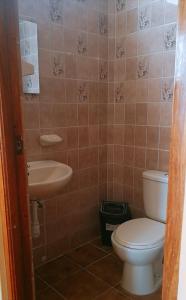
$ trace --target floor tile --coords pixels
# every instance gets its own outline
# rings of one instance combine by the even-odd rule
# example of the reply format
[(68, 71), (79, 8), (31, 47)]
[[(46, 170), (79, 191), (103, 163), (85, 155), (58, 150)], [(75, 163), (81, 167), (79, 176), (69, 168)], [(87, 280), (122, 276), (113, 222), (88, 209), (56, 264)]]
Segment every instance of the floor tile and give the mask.
[(35, 288), (37, 292), (39, 292), (47, 288), (48, 286), (41, 280), (36, 276), (35, 277)]
[(112, 252), (113, 251), (112, 247), (106, 246), (103, 245), (101, 239), (102, 238), (98, 238), (96, 239), (90, 243), (97, 247), (107, 252)]
[(69, 300), (114, 300), (162, 300), (161, 295), (161, 289), (155, 293), (147, 296), (135, 296), (128, 293), (120, 287), (119, 282), (121, 280), (123, 264), (114, 253), (109, 249), (104, 248), (101, 243), (101, 239), (97, 239), (92, 242), (78, 248), (64, 256), (37, 269), (35, 278), (36, 292), (36, 300), (60, 300), (64, 299)]
[(43, 266), (36, 270), (37, 275), (38, 275), (45, 281), (49, 284), (55, 283), (55, 282), (66, 278), (76, 272), (79, 271), (80, 268), (73, 262), (68, 258), (64, 256), (60, 258)]
[(46, 289), (42, 291), (41, 292), (36, 294), (36, 300), (64, 300), (64, 298), (61, 294), (61, 296), (57, 293), (51, 289), (49, 288), (47, 289)]
[(84, 267), (105, 256), (106, 254), (106, 252), (94, 246), (89, 243), (90, 244), (87, 244), (74, 250), (66, 255), (70, 258), (75, 262), (79, 264)]
[(122, 263), (118, 258), (111, 254), (101, 260), (90, 265), (87, 269), (92, 273), (98, 277), (102, 279), (109, 284), (113, 286), (117, 284), (121, 280), (123, 264)]
[(161, 295), (161, 291), (159, 291), (155, 293), (147, 296), (134, 296), (133, 299), (136, 300), (161, 300), (162, 299)]
[(130, 296), (132, 300), (162, 300), (161, 293), (161, 289), (159, 290), (155, 293), (145, 296), (137, 296), (130, 294), (126, 291), (122, 289), (120, 285), (117, 285), (115, 288), (121, 293), (124, 295)]
[(96, 300), (131, 300), (131, 298), (125, 295), (123, 295), (117, 291), (113, 289), (111, 289), (109, 290), (96, 298)]
[(109, 287), (106, 283), (87, 272), (83, 270), (79, 272), (64, 280), (60, 281), (55, 284), (54, 285), (55, 289), (59, 291), (66, 299), (75, 300), (86, 300), (93, 299), (108, 289)]

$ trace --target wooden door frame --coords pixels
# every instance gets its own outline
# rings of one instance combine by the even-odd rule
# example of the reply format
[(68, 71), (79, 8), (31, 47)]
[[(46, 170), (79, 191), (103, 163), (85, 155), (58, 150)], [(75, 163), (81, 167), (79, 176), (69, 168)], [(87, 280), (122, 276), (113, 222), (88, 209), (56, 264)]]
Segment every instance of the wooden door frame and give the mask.
[(5, 259), (5, 255), (3, 242), (3, 238), (2, 223), (1, 218), (0, 221), (0, 250), (1, 248), (0, 255), (0, 299), (8, 299), (8, 294), (7, 277), (6, 270)]
[(178, 290), (177, 299), (181, 300), (185, 300), (186, 298), (185, 280), (186, 268), (186, 230), (186, 195), (185, 198), (184, 204), (183, 219), (182, 231), (181, 248), (180, 254), (179, 269), (179, 279)]
[(2, 221), (3, 240), (5, 257), (5, 262), (8, 292), (8, 300), (34, 300), (32, 258), (31, 249), (31, 239), (28, 208), (27, 183), (27, 177), (25, 169), (25, 164), (24, 151), (21, 153), (16, 153), (16, 137), (22, 138), (23, 134), (21, 111), (20, 92), (20, 58), (18, 40), (18, 13), (16, 0), (1, 0), (0, 3), (0, 137), (0, 195), (1, 199), (0, 204), (0, 217)]
[(173, 116), (173, 123), (171, 133), (170, 158), (169, 165), (169, 180), (168, 203), (168, 214), (166, 234), (164, 268), (163, 285), (163, 300), (176, 300), (178, 293), (179, 271), (180, 253), (182, 234), (186, 234), (186, 232), (182, 232), (183, 214), (186, 192), (185, 188), (186, 176), (186, 0), (179, 0), (178, 17), (177, 43), (176, 56), (175, 81), (174, 95)]
[[(8, 300), (34, 300), (33, 283), (33, 271), (31, 259), (31, 239), (29, 221), (27, 191), (27, 180), (25, 172), (25, 163), (24, 152), (16, 156), (15, 143), (15, 136), (23, 136), (23, 131), (21, 119), (20, 88), (19, 80), (20, 68), (18, 45), (18, 21), (17, 0), (1, 0), (0, 3), (0, 132), (1, 136), (0, 147), (0, 217), (4, 223), (2, 223), (6, 270), (8, 293)], [(185, 193), (186, 163), (186, 73), (186, 54), (184, 50), (186, 46), (186, 0), (180, 0), (179, 5), (179, 19), (177, 45), (176, 71), (175, 76), (174, 110), (170, 156), (169, 181), (169, 198), (167, 227), (165, 249), (163, 288), (163, 300), (176, 300), (177, 298), (179, 264), (183, 206)]]

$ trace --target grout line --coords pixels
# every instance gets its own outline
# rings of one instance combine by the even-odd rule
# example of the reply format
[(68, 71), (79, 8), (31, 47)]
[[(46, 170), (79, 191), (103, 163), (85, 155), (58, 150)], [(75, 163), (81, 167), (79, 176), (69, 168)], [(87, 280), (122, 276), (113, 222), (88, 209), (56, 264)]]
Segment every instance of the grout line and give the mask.
[(105, 296), (103, 295), (110, 291), (114, 290), (113, 287), (111, 287), (109, 288), (100, 294), (95, 297), (94, 299), (98, 299), (100, 296)]
[(100, 247), (96, 245), (91, 243), (91, 246), (92, 244), (95, 248), (99, 249), (108, 254), (112, 252), (112, 246), (109, 251), (105, 250), (105, 249)]
[[(53, 285), (50, 284), (41, 277), (37, 275), (37, 276), (40, 280), (41, 281), (48, 287), (46, 288), (45, 288), (37, 293), (39, 294), (43, 292), (41, 291), (48, 289), (49, 288), (56, 292), (60, 297), (63, 297), (61, 299), (67, 300), (66, 299), (60, 292), (59, 294), (59, 291), (54, 288)], [(35, 295), (37, 292), (37, 290), (35, 290)]]
[[(111, 253), (107, 253), (107, 255), (105, 252), (105, 255), (101, 258), (98, 259), (93, 262), (92, 262), (84, 267), (85, 269), (101, 261), (111, 255), (113, 255)], [(90, 271), (89, 271), (90, 273), (92, 272)]]
[(73, 252), (73, 251), (82, 247), (92, 242), (98, 238), (100, 237), (98, 235), (98, 237), (93, 239), (78, 246), (73, 248), (69, 251), (52, 259), (47, 261), (47, 262), (39, 266), (35, 269), (35, 271), (41, 267), (47, 264), (48, 263), (56, 261), (56, 260), (61, 258), (65, 256), (67, 257), (67, 254)]
[[(102, 260), (111, 255), (112, 255), (112, 253), (108, 253), (100, 247), (96, 246), (91, 243), (97, 239), (93, 239), (93, 240), (87, 243), (81, 245), (80, 247), (74, 248), (74, 250), (79, 248), (84, 245), (91, 244), (91, 246), (103, 251), (105, 254), (102, 258), (98, 259), (91, 263), (85, 266), (82, 266), (76, 262), (70, 257), (67, 256), (68, 254), (62, 256), (66, 256), (72, 263), (77, 265), (79, 268), (80, 269), (74, 272), (69, 276), (68, 275), (65, 279), (69, 278), (69, 277), (73, 276), (79, 272), (84, 271), (85, 271), (98, 280), (108, 285), (108, 289), (106, 289), (103, 293), (103, 294), (108, 291), (114, 289), (114, 287), (118, 285), (118, 283), (113, 285), (113, 286), (109, 283), (104, 280), (90, 271), (89, 272), (88, 267)], [(46, 286), (56, 292), (59, 296), (64, 297), (61, 299), (66, 299), (63, 294), (58, 291), (54, 286), (43, 279), (42, 276), (36, 273), (35, 276), (36, 277), (40, 279)], [(101, 295), (102, 295), (102, 293), (98, 295), (93, 299), (95, 299)], [(53, 261), (57, 260), (58, 259), (54, 259)], [(56, 283), (60, 281), (61, 280), (57, 281), (56, 282)]]

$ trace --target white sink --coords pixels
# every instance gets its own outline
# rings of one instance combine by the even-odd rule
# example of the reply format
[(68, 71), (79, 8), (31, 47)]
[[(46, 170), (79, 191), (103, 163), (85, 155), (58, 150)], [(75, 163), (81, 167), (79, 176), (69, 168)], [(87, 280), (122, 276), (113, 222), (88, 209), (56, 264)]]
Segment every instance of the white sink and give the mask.
[(54, 161), (46, 160), (47, 161), (42, 161), (28, 162), (28, 180), (29, 194), (31, 199), (42, 199), (50, 197), (55, 195), (59, 193), (65, 185), (69, 182), (71, 178), (73, 173), (72, 168), (65, 164)]

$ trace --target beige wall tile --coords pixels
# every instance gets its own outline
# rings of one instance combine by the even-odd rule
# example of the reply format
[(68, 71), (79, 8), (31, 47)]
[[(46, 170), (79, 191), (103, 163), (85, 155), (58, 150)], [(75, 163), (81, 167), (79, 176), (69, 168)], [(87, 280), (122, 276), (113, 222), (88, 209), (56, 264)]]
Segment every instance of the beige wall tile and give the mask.
[(157, 1), (153, 3), (152, 2), (151, 17), (151, 26), (158, 26), (164, 24), (165, 8), (165, 6), (164, 1), (160, 0), (161, 1)]
[(156, 170), (158, 167), (158, 150), (147, 149), (146, 156), (146, 168), (150, 170)]
[(165, 151), (161, 150), (159, 152), (159, 164), (158, 166), (159, 170), (166, 171), (168, 171), (169, 157), (169, 151)]
[(37, 103), (30, 103), (24, 102), (22, 108), (23, 106), (23, 112), (24, 124), (24, 128), (27, 129), (37, 129), (39, 126), (39, 104)]
[(160, 116), (161, 104), (159, 103), (148, 103), (148, 111), (147, 124), (150, 125), (156, 126), (160, 124)]
[(148, 107), (146, 103), (137, 103), (136, 106), (136, 124), (139, 125), (146, 125), (147, 123), (147, 107)]
[(170, 138), (171, 132), (170, 127), (160, 127), (160, 143), (159, 148), (162, 149), (169, 150), (170, 142)]
[(140, 147), (146, 146), (147, 140), (147, 131), (146, 126), (136, 126), (135, 129), (135, 145), (138, 146), (142, 146)]
[(138, 19), (138, 11), (135, 7), (135, 9), (129, 10), (127, 13), (127, 33), (131, 33), (137, 31)]
[(178, 4), (169, 3), (167, 0), (165, 3), (165, 23), (167, 23), (176, 22), (177, 20), (177, 14), (178, 8)]
[(126, 61), (126, 79), (129, 80), (134, 80), (136, 79), (137, 69), (137, 58), (128, 58)]
[(136, 105), (134, 104), (125, 104), (125, 124), (133, 124), (135, 123), (136, 109)]
[(168, 102), (170, 103), (161, 103), (160, 121), (160, 125), (163, 126), (170, 126), (172, 123), (172, 103)]
[(159, 127), (147, 127), (147, 147), (152, 148), (158, 148), (159, 138)]
[(138, 34), (136, 33), (135, 33), (128, 35), (126, 38), (126, 56), (129, 57), (136, 56), (137, 54), (137, 50)]
[(144, 148), (140, 148), (136, 147), (135, 150), (135, 167), (140, 168), (145, 168), (146, 166), (146, 149)]

